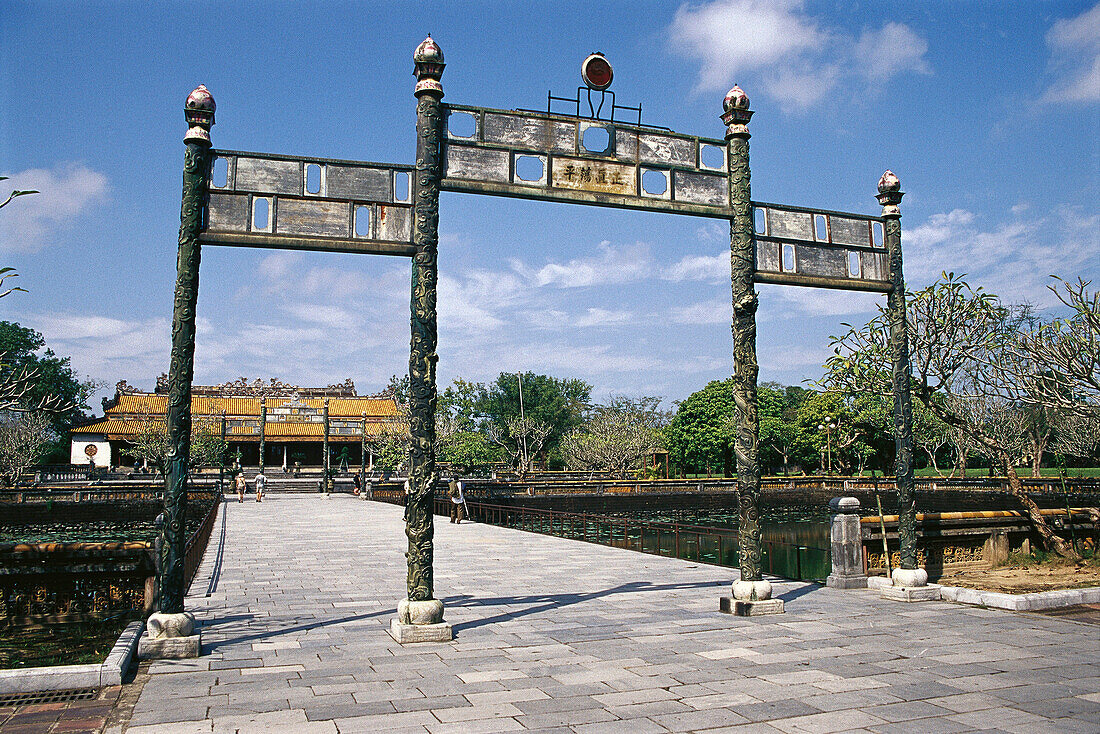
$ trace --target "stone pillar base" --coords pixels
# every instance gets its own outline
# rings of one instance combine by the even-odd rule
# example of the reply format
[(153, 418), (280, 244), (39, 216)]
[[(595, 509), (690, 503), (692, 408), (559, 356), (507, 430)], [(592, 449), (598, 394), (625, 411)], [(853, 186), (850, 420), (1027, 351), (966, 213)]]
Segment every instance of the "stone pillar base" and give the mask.
[(826, 586), (830, 588), (845, 589), (868, 588), (868, 579), (866, 575), (850, 576), (844, 576), (832, 574), (826, 578)]
[(768, 599), (755, 601), (736, 599), (732, 597), (720, 597), (720, 611), (739, 616), (754, 616), (784, 613), (784, 602), (780, 599)]
[(889, 600), (905, 602), (936, 601), (941, 600), (941, 586), (936, 584), (928, 584), (924, 586), (909, 587), (899, 586), (884, 586), (880, 588), (880, 598)]
[(193, 615), (187, 612), (179, 613), (153, 613), (146, 622), (146, 630), (138, 644), (138, 659), (175, 659), (199, 657), (201, 653), (201, 634), (196, 630)]
[(412, 601), (406, 598), (398, 602), (398, 616), (391, 621), (390, 634), (396, 641), (403, 644), (407, 642), (444, 642), (453, 640), (453, 631), (450, 624), (443, 620), (444, 607), (442, 602), (436, 599)]
[(391, 620), (389, 631), (390, 636), (400, 644), (422, 642), (448, 642), (454, 639), (452, 626), (446, 622), (442, 622), (431, 624), (406, 624), (395, 618)]
[(164, 637), (156, 639), (150, 639), (147, 635), (143, 635), (138, 644), (138, 657), (143, 660), (150, 659), (173, 659), (196, 658), (201, 655), (201, 634), (196, 634), (184, 637)]

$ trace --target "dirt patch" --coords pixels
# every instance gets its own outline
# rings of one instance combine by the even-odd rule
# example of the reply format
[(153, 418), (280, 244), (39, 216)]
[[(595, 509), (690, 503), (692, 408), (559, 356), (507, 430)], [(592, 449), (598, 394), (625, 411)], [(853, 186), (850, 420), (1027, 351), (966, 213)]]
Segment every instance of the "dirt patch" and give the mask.
[(943, 585), (958, 586), (986, 591), (1019, 594), (1100, 586), (1100, 563), (1094, 559), (1076, 564), (1065, 564), (1055, 561), (1041, 562), (1037, 560), (1011, 564), (988, 570), (969, 570), (946, 574), (935, 582)]

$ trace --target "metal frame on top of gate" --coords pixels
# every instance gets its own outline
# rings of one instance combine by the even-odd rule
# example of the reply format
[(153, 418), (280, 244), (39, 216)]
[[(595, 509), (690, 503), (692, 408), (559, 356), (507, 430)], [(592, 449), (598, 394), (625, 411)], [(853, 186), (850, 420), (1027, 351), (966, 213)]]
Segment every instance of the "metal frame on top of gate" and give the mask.
[[(549, 93), (547, 111), (503, 110), (442, 103), (443, 52), (430, 36), (414, 52), (417, 107), (416, 163), (412, 166), (210, 149), (209, 129), (214, 123), (215, 101), (203, 85), (188, 97), (183, 199), (173, 323), (168, 412), (170, 441), (159, 612), (183, 613), (182, 558), (199, 256), (201, 244), (397, 255), (412, 257), (410, 379), (410, 490), (407, 513), (408, 587), (390, 631), (401, 641), (451, 638), (434, 590), (432, 497), (437, 477), (435, 462), (437, 246), (440, 190), (718, 218), (730, 220), (739, 510), (740, 579), (722, 607), (745, 615), (783, 611), (761, 572), (760, 555), (756, 330), (757, 282), (886, 293), (890, 315), (902, 570), (916, 570), (908, 352), (898, 203), (903, 196), (897, 177), (888, 170), (878, 184), (881, 217), (751, 201), (748, 123), (753, 114), (746, 94), (736, 85), (723, 100), (724, 139), (702, 138), (641, 124), (641, 109), (611, 104), (611, 117), (582, 116), (579, 87), (575, 115), (551, 113)], [(600, 54), (591, 55), (581, 71), (589, 90), (608, 94), (612, 70)], [(617, 109), (637, 110), (637, 124), (615, 120)]]

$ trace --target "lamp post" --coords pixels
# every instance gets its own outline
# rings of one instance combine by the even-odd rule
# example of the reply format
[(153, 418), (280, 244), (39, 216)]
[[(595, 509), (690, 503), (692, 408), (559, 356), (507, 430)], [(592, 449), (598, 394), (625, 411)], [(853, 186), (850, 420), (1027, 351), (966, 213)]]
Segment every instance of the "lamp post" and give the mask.
[(836, 429), (837, 425), (836, 422), (831, 419), (825, 418), (828, 422), (825, 424), (818, 424), (818, 431), (825, 431), (827, 442), (827, 454), (826, 473), (831, 475), (832, 471), (831, 462), (831, 432)]

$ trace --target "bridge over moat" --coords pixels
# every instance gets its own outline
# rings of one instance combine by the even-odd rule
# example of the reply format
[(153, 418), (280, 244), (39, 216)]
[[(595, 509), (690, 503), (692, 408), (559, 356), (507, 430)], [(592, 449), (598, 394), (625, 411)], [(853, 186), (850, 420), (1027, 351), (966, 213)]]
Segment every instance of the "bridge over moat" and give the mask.
[(395, 610), (392, 589), (403, 581), (402, 508), (338, 495), (332, 497), (281, 495), (262, 503), (227, 503), (187, 601), (203, 630), (202, 658), (154, 662), (127, 731), (131, 734), (199, 732), (315, 732), (638, 731), (968, 731), (992, 728), (1008, 731), (1096, 731), (1100, 708), (1100, 645), (1092, 625), (931, 601), (916, 607), (881, 600), (872, 591), (835, 589), (772, 578), (776, 594), (786, 602), (785, 615), (747, 618), (715, 614), (716, 590), (728, 584), (728, 569), (478, 524), (437, 524), (436, 575), (456, 638), (450, 643), (413, 647), (398, 645), (386, 631)]
[[(184, 105), (187, 129), (167, 411), (169, 443), (157, 613), (150, 618), (150, 653), (199, 644), (191, 633), (192, 621), (184, 606), (182, 526), (186, 511), (199, 270), (202, 246), (218, 245), (384, 254), (412, 257), (408, 421), (407, 593), (390, 630), (399, 641), (440, 641), (451, 637), (442, 602), (435, 596), (432, 503), (438, 472), (435, 459), (439, 202), (441, 190), (725, 219), (730, 225), (733, 353), (740, 575), (724, 608), (742, 615), (783, 613), (762, 573), (756, 325), (756, 282), (876, 292), (887, 295), (899, 514), (900, 561), (893, 583), (901, 589), (925, 586), (928, 575), (917, 566), (908, 347), (899, 204), (904, 196), (898, 177), (888, 169), (877, 182), (880, 217), (752, 201), (748, 125), (753, 115), (747, 94), (735, 84), (722, 101), (723, 140), (705, 138), (641, 124), (641, 109), (618, 105), (610, 87), (613, 69), (600, 53), (590, 55), (581, 66), (590, 110), (585, 115), (578, 87), (574, 115), (552, 112), (553, 95), (548, 95), (546, 111), (502, 110), (443, 103), (444, 54), (430, 35), (414, 51), (417, 144), (415, 166), (212, 149), (210, 132), (215, 120), (215, 100), (203, 84), (193, 91)], [(616, 118), (619, 110), (638, 110), (637, 123)], [(608, 116), (600, 115), (611, 96)]]

